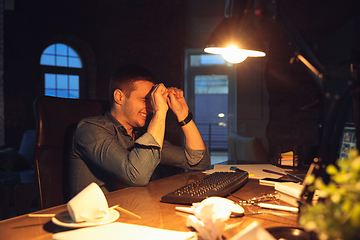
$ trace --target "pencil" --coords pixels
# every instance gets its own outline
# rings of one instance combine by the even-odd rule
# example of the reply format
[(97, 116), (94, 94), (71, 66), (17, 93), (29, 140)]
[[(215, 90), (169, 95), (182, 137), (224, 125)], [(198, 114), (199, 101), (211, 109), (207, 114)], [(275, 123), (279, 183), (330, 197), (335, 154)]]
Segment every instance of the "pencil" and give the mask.
[(56, 215), (54, 214), (28, 214), (28, 217), (53, 217)]
[(133, 216), (137, 218), (141, 219), (141, 217), (129, 211), (118, 206), (113, 209), (115, 209), (119, 211), (120, 212), (122, 212)]

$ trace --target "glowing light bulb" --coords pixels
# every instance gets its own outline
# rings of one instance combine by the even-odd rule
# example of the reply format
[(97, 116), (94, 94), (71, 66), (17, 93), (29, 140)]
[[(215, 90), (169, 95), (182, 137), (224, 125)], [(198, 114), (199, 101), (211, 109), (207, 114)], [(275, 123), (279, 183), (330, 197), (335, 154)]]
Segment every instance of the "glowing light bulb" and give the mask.
[(267, 55), (264, 52), (251, 50), (240, 49), (233, 45), (225, 48), (217, 47), (209, 47), (204, 49), (205, 53), (216, 54), (221, 54), (225, 60), (231, 63), (239, 63), (247, 59), (247, 57), (263, 57)]
[(225, 48), (222, 54), (223, 58), (227, 61), (231, 63), (239, 63), (245, 60), (249, 56), (246, 54), (247, 53), (243, 51), (234, 46), (230, 46), (226, 48)]

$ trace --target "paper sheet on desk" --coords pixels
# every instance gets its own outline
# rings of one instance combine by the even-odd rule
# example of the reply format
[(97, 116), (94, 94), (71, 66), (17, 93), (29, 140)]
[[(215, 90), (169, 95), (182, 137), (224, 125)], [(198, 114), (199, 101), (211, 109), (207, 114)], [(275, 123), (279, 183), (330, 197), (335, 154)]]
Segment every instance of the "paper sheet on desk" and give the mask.
[(265, 169), (281, 173), (286, 174), (285, 171), (287, 170), (278, 167), (271, 164), (250, 164), (230, 165), (222, 165), (218, 164), (220, 165), (214, 165), (214, 168), (205, 172), (209, 174), (216, 171), (231, 171), (229, 167), (236, 167), (249, 173), (249, 178), (252, 179), (272, 178), (276, 178), (276, 179), (281, 177), (281, 175), (268, 173), (267, 173), (262, 170)]
[(149, 227), (138, 225), (116, 222), (110, 224), (73, 230), (53, 234), (53, 240), (77, 240), (81, 239), (92, 240), (100, 240), (104, 239), (109, 240), (125, 240), (129, 239), (134, 240), (143, 240), (145, 239), (150, 240), (154, 239), (159, 240), (176, 240), (195, 239), (196, 233), (194, 232), (186, 232), (174, 231), (156, 228)]

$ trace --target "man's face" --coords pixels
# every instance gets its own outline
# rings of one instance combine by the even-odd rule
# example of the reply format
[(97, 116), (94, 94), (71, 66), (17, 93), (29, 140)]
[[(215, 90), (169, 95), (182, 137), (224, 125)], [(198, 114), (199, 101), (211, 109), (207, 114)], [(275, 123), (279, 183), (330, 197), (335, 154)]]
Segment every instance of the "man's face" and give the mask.
[(125, 97), (125, 101), (123, 107), (123, 111), (125, 119), (127, 124), (134, 128), (135, 127), (144, 127), (146, 120), (148, 114), (152, 113), (153, 110), (151, 104), (150, 98), (152, 89), (154, 85), (152, 82), (146, 81), (136, 81), (135, 84), (135, 90), (131, 92), (129, 98)]

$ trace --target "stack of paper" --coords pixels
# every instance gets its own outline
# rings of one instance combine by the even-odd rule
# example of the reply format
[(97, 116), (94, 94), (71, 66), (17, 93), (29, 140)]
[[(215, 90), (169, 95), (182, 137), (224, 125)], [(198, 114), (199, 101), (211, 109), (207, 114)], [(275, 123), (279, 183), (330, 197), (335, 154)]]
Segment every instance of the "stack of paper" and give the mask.
[(281, 165), (292, 166), (293, 166), (293, 151), (288, 151), (290, 152), (281, 153)]
[[(235, 167), (240, 169), (249, 173), (249, 178), (252, 179), (274, 178), (279, 178), (286, 174), (285, 170), (279, 167), (275, 166), (271, 164), (248, 164), (228, 165), (216, 164), (213, 169), (205, 171), (206, 174), (210, 174), (214, 172), (221, 171), (234, 171), (229, 168)], [(268, 171), (262, 171), (265, 169), (275, 173), (271, 173)]]
[(299, 206), (298, 201), (300, 198), (300, 194), (302, 193), (304, 186), (298, 183), (288, 182), (284, 183), (275, 183), (275, 190), (278, 191), (280, 200), (284, 201), (294, 206)]

